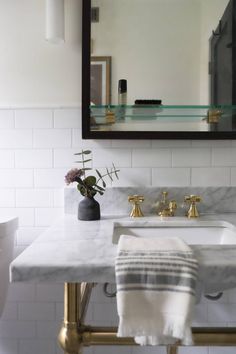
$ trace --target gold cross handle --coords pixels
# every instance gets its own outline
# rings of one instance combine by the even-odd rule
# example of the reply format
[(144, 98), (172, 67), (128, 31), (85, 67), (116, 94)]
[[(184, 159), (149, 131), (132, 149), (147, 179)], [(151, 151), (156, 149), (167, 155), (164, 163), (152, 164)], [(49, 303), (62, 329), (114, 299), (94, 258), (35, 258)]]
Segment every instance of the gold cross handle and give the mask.
[(131, 214), (130, 212), (130, 217), (143, 217), (143, 214), (140, 208), (139, 202), (140, 203), (142, 203), (144, 201), (144, 197), (143, 196), (135, 195), (131, 195), (133, 196), (128, 196), (128, 201), (133, 204)]
[(196, 205), (197, 202), (201, 202), (201, 197), (194, 195), (189, 195), (184, 198), (184, 201), (190, 203), (190, 205), (189, 209), (187, 213), (187, 217), (190, 218), (195, 218), (199, 217), (199, 214)]

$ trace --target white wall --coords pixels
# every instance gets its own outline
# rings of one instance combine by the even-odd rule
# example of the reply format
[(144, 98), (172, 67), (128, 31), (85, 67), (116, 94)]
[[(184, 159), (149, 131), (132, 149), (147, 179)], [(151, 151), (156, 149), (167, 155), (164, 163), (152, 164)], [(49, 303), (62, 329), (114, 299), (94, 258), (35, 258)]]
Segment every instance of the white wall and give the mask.
[[(15, 12), (14, 35), (9, 36), (7, 49), (0, 57), (0, 62), (9, 63), (3, 68), (0, 64), (1, 80), (1, 104), (8, 100), (11, 107), (20, 103), (24, 108), (0, 109), (0, 212), (16, 211), (20, 218), (20, 229), (17, 236), (16, 252), (20, 251), (32, 242), (54, 219), (63, 214), (63, 198), (64, 174), (73, 164), (74, 158), (73, 153), (78, 151), (84, 146), (93, 149), (94, 166), (103, 167), (113, 161), (121, 169), (120, 178), (114, 185), (195, 186), (236, 186), (236, 141), (127, 141), (123, 140), (81, 141), (81, 128), (80, 109), (71, 107), (58, 109), (57, 104), (63, 107), (66, 95), (74, 102), (74, 89), (62, 95), (53, 92), (57, 85), (49, 80), (47, 75), (40, 79), (39, 71), (31, 69), (35, 62), (35, 56), (29, 57), (28, 43), (23, 46), (28, 55), (24, 55), (28, 65), (21, 61), (25, 73), (27, 66), (31, 68), (27, 86), (22, 84), (21, 66), (17, 68), (17, 59), (22, 57), (22, 49), (17, 40), (22, 32), (22, 26), (28, 30), (43, 31), (40, 24), (43, 20), (43, 6), (41, 1), (29, 0), (11, 0), (5, 1), (1, 0), (0, 25), (4, 27), (10, 24), (2, 14), (11, 7)], [(62, 354), (56, 344), (56, 336), (62, 316), (62, 303), (63, 289), (60, 284), (12, 284), (3, 317), (0, 321), (0, 354)], [(197, 307), (195, 320), (197, 324), (231, 325), (235, 324), (235, 290), (226, 292), (220, 303), (205, 302)], [(106, 325), (117, 324), (117, 318), (115, 304), (103, 297), (100, 286), (96, 291), (89, 310), (88, 319), (95, 324)], [(165, 354), (164, 349), (119, 347), (99, 347), (85, 350), (91, 354), (125, 353), (130, 354), (146, 353)], [(55, 60), (47, 61), (47, 69), (43, 59), (50, 50), (52, 57), (63, 49), (36, 42), (35, 46), (39, 55), (37, 65), (48, 72), (48, 75), (54, 75)], [(190, 349), (186, 348), (181, 350), (179, 354), (235, 354), (235, 348), (200, 348)], [(25, 15), (27, 9), (33, 11), (33, 6), (37, 6), (38, 15), (30, 23), (30, 18)], [(28, 88), (37, 85), (37, 80), (42, 80), (45, 91), (37, 89), (33, 94)], [(77, 1), (67, 0), (67, 7), (71, 3), (71, 22), (75, 17), (72, 8), (77, 8)], [(74, 53), (80, 63), (80, 46), (74, 40)], [(45, 109), (30, 108), (37, 98), (41, 98), (36, 104), (43, 104)], [(67, 76), (68, 66), (60, 63), (61, 75)], [(71, 61), (71, 70), (77, 77), (77, 71)], [(66, 31), (72, 34), (74, 27), (68, 26)], [(80, 76), (73, 81), (80, 85)], [(70, 45), (67, 54), (71, 60)], [(56, 106), (50, 104), (55, 100)], [(67, 90), (63, 87), (58, 90)], [(6, 97), (4, 92), (6, 86)]]
[(81, 21), (78, 20), (81, 14), (81, 0), (65, 0), (66, 26), (66, 40), (65, 44), (60, 46), (50, 45), (45, 41), (45, 0), (0, 0), (0, 101), (0, 106), (23, 105), (45, 105), (49, 104), (62, 105), (78, 105), (81, 100), (80, 70), (81, 60)]

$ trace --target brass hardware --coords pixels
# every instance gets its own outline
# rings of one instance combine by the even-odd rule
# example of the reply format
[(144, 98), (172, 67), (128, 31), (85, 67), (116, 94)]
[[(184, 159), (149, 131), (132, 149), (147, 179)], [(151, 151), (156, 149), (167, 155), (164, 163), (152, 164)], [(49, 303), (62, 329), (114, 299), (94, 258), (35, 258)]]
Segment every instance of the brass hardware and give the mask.
[(128, 201), (133, 204), (132, 210), (130, 214), (130, 217), (143, 217), (143, 214), (140, 208), (139, 202), (140, 203), (142, 203), (144, 201), (144, 197), (142, 196), (136, 195), (132, 195), (134, 196), (128, 196)]
[(167, 348), (167, 354), (178, 354), (178, 350), (177, 346), (172, 345), (168, 345)]
[(221, 110), (217, 109), (210, 109), (209, 111), (208, 109), (207, 118), (207, 123), (218, 123), (221, 117), (223, 112)]
[(115, 122), (115, 113), (111, 111), (109, 109), (106, 111), (105, 120), (106, 120), (106, 124), (114, 124)]
[(202, 199), (198, 196), (194, 195), (189, 195), (191, 196), (186, 196), (184, 199), (185, 202), (190, 203), (190, 205), (189, 209), (187, 213), (187, 217), (190, 218), (195, 218), (199, 217), (199, 214), (196, 205), (197, 202), (201, 202)]
[[(95, 285), (91, 283), (66, 283), (64, 293), (64, 319), (62, 327), (59, 334), (59, 341), (63, 350), (65, 351), (65, 354), (81, 354), (82, 346), (99, 345), (137, 345), (133, 338), (127, 337), (125, 338), (117, 337), (117, 327), (95, 327), (82, 324), (82, 317), (84, 319), (92, 288)], [(236, 346), (236, 327), (225, 328), (215, 327), (216, 328), (198, 327), (192, 329), (193, 338), (194, 342), (194, 346)], [(179, 341), (167, 347), (167, 354), (177, 354), (178, 346), (181, 346), (181, 342)]]
[(169, 192), (163, 191), (162, 194), (162, 198), (158, 206), (158, 211), (157, 211), (159, 216), (166, 217), (173, 217), (176, 209), (177, 209), (177, 204), (175, 200), (168, 201), (170, 200), (167, 199), (168, 193)]

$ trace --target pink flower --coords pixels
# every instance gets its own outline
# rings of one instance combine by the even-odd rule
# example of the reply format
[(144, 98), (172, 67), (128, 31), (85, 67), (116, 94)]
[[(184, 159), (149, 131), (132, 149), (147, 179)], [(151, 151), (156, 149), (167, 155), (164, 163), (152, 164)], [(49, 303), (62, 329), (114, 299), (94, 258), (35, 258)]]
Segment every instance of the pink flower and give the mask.
[(84, 171), (81, 169), (74, 168), (69, 171), (68, 172), (65, 177), (65, 181), (68, 186), (69, 184), (74, 182), (78, 182), (77, 179), (78, 178), (79, 178), (84, 175)]

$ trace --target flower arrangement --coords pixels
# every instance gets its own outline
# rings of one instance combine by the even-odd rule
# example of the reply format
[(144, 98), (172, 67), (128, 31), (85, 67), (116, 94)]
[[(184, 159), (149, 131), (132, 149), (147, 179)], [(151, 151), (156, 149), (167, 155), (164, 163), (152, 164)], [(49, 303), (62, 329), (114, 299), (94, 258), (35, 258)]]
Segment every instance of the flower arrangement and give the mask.
[(67, 185), (69, 185), (74, 182), (78, 183), (77, 184), (77, 188), (81, 195), (87, 197), (92, 198), (98, 193), (101, 195), (103, 195), (105, 191), (106, 185), (104, 178), (108, 177), (112, 183), (114, 175), (118, 180), (118, 174), (119, 170), (117, 170), (113, 163), (110, 169), (106, 168), (106, 173), (104, 174), (100, 173), (97, 169), (95, 169), (97, 176), (91, 175), (86, 176), (86, 172), (93, 169), (85, 166), (85, 165), (93, 159), (88, 156), (92, 152), (89, 150), (83, 150), (79, 153), (74, 154), (81, 156), (81, 160), (75, 162), (83, 164), (81, 169), (76, 168), (69, 170), (65, 177), (65, 181)]

